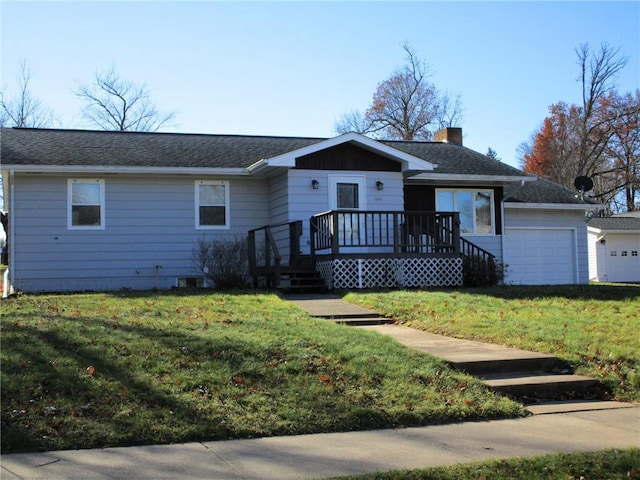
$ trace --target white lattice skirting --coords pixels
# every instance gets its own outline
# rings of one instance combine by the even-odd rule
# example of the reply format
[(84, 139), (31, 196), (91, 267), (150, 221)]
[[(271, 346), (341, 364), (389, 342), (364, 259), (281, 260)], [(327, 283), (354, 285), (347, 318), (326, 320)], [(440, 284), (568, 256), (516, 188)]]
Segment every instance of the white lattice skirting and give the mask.
[(418, 287), (435, 286), (440, 287), (461, 286), (463, 282), (463, 267), (461, 258), (383, 258), (379, 259), (337, 259), (317, 262), (317, 268), (327, 285), (331, 289), (377, 288)]

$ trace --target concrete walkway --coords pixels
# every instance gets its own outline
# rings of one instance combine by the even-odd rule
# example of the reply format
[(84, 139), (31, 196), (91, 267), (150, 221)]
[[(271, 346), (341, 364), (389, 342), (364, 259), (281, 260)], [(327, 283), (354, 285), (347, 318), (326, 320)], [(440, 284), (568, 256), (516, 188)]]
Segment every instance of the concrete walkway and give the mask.
[(321, 478), (461, 463), (500, 458), (534, 456), (561, 452), (592, 451), (613, 448), (640, 447), (640, 406), (628, 408), (531, 416), (523, 419), (464, 423), (414, 428), (227, 441), (204, 442), (176, 445), (61, 451), (42, 453), (2, 455), (1, 475), (2, 479), (235, 479), (275, 480)]
[[(226, 441), (203, 442), (175, 445), (98, 449), (3, 455), (0, 459), (1, 465), (0, 476), (3, 480), (44, 478), (49, 479), (240, 479), (273, 480), (321, 478), (453, 464), (501, 458), (533, 456), (560, 452), (591, 451), (614, 448), (640, 447), (640, 406), (613, 402), (598, 402), (597, 408), (576, 407), (563, 403), (565, 410), (552, 409), (521, 419), (463, 423), (413, 428)], [(416, 335), (416, 331), (393, 325), (362, 327), (376, 329), (385, 334), (397, 333), (397, 339), (408, 334), (415, 348), (441, 349), (440, 354), (477, 356), (481, 345), (476, 342), (448, 343), (446, 338), (428, 338)], [(376, 313), (342, 302), (338, 297), (325, 297), (326, 302), (321, 298), (298, 298), (295, 302), (314, 316), (370, 314)], [(483, 355), (491, 356), (500, 353), (500, 347), (486, 346)]]

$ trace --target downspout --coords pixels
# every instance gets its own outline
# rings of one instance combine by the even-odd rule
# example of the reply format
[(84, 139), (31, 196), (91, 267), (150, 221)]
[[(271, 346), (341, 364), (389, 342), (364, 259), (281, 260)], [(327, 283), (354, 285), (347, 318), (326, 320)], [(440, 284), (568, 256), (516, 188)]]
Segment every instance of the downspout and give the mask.
[(506, 278), (506, 271), (504, 255), (505, 247), (505, 239), (506, 231), (505, 224), (506, 226), (505, 217), (505, 201), (504, 195), (500, 202), (501, 216), (501, 221), (502, 225), (501, 226), (501, 254), (502, 274), (502, 278), (499, 284), (504, 286)]
[(14, 199), (15, 195), (14, 184), (14, 171), (12, 168), (9, 172), (9, 207), (7, 210), (9, 213), (9, 226), (8, 239), (9, 247), (9, 262), (8, 269), (4, 272), (3, 285), (2, 298), (6, 298), (13, 292), (14, 269), (13, 267), (15, 263), (14, 257), (15, 247), (15, 231), (14, 227), (15, 223), (14, 218)]

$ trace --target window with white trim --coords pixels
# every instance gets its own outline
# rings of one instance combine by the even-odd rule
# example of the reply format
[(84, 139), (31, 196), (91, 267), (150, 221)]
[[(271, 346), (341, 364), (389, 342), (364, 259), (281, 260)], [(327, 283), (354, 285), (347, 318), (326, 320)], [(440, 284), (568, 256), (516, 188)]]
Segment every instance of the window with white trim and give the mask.
[(105, 181), (102, 179), (68, 179), (68, 229), (105, 229)]
[(493, 190), (453, 189), (436, 189), (436, 210), (446, 212), (459, 212), (460, 220), (460, 234), (494, 234), (494, 211)]
[(222, 229), (229, 228), (229, 181), (206, 181), (202, 180), (195, 182), (195, 203), (196, 229)]

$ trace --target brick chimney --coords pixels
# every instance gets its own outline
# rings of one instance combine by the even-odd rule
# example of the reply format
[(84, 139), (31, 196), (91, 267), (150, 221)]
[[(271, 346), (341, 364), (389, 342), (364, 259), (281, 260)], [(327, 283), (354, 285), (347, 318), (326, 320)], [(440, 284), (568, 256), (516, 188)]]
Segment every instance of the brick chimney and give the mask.
[(462, 128), (454, 127), (446, 127), (439, 130), (434, 133), (434, 141), (438, 142), (449, 143), (462, 146)]

